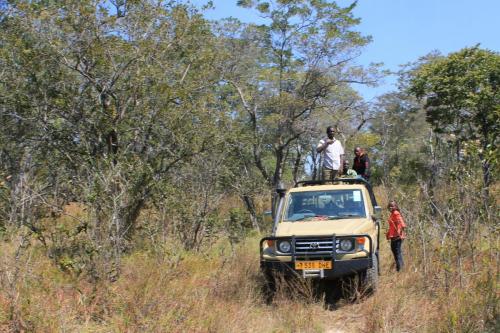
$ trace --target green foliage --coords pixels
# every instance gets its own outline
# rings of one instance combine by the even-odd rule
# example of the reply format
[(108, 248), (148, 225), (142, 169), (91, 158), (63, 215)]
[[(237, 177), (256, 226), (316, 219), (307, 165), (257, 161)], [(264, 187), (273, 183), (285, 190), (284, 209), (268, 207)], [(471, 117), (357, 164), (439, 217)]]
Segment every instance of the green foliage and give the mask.
[(432, 174), (432, 158), (429, 154), (434, 147), (433, 134), (425, 120), (424, 112), (419, 103), (413, 98), (403, 93), (390, 93), (380, 97), (376, 106), (377, 111), (371, 123), (370, 132), (374, 135), (371, 139), (378, 139), (377, 144), (372, 145), (371, 154), (373, 177), (374, 181), (395, 182), (399, 183), (410, 184), (418, 180), (429, 180)]
[(489, 184), (490, 163), (495, 163), (498, 159), (498, 139), (500, 132), (500, 92), (498, 88), (500, 84), (500, 53), (474, 47), (464, 49), (444, 57), (434, 58), (417, 68), (411, 81), (410, 91), (418, 97), (425, 99), (425, 108), (427, 112), (427, 120), (431, 123), (435, 130), (444, 133), (453, 133), (462, 140), (474, 140), (478, 138), (481, 142), (483, 151), (481, 157), (485, 174), (485, 185)]
[(240, 209), (234, 209), (230, 210), (226, 229), (228, 233), (229, 239), (232, 245), (236, 244), (240, 242), (246, 238), (253, 227), (248, 216), (248, 212)]
[(92, 281), (94, 281), (100, 278), (116, 274), (116, 268), (110, 267), (104, 272), (97, 272), (95, 257), (99, 254), (96, 248), (87, 238), (83, 229), (74, 228), (62, 225), (58, 225), (50, 231), (48, 239), (50, 243), (48, 250), (48, 255), (61, 270), (76, 278), (82, 275)]
[[(157, 187), (176, 175), (171, 171), (214, 147), (220, 152), (225, 143), (225, 131), (221, 131), (229, 115), (225, 108), (217, 109), (218, 98), (214, 89), (221, 76), (212, 66), (218, 56), (210, 26), (195, 9), (177, 2), (130, 1), (125, 4), (116, 4), (116, 10), (106, 1), (86, 1), (57, 3), (19, 2), (8, 3), (11, 15), (0, 22), (0, 63), (3, 68), (0, 81), (1, 116), (2, 128), (0, 132), (1, 176), (13, 175), (8, 185), (12, 195), (1, 203), (10, 206), (9, 223), (28, 224), (36, 230), (38, 221), (49, 208), (58, 211), (69, 201), (77, 201), (87, 207), (88, 244), (71, 246), (76, 251), (68, 254), (65, 245), (55, 245), (63, 268), (79, 266), (72, 258), (85, 254), (87, 245), (98, 250), (104, 261), (114, 260), (119, 262), (119, 253), (125, 250), (141, 211), (160, 194)], [(59, 240), (66, 236), (64, 230), (53, 229)], [(30, 207), (42, 207), (40, 215), (34, 216)]]
[(253, 165), (270, 188), (288, 176), (296, 180), (303, 166), (304, 151), (309, 152), (312, 137), (318, 134), (317, 119), (329, 109), (333, 112), (344, 107), (333, 100), (340, 87), (349, 91), (347, 83), (357, 79), (361, 83), (366, 74), (363, 70), (355, 70), (349, 60), (351, 55), (369, 42), (370, 38), (362, 36), (353, 28), (360, 22), (352, 13), (354, 5), (343, 8), (330, 1), (238, 1), (238, 5), (256, 10), (266, 19), (265, 24), (244, 26), (234, 22), (225, 22), (220, 29), (221, 40), (228, 54), (224, 64), (224, 78), (231, 90), (225, 90), (238, 113), (238, 118), (247, 134), (246, 146), (241, 153), (250, 154)]
[[(498, 86), (500, 79), (500, 55), (494, 52), (476, 48), (466, 48), (447, 57), (441, 57), (422, 65), (415, 73), (410, 90), (419, 98), (427, 97), (425, 106), (428, 111), (428, 119), (437, 130), (447, 131), (460, 130), (461, 128), (449, 128), (454, 125), (463, 126), (465, 121), (473, 121), (480, 129), (482, 121), (486, 121), (493, 125), (498, 121), (498, 101), (499, 97)], [(475, 135), (469, 132), (464, 134)]]

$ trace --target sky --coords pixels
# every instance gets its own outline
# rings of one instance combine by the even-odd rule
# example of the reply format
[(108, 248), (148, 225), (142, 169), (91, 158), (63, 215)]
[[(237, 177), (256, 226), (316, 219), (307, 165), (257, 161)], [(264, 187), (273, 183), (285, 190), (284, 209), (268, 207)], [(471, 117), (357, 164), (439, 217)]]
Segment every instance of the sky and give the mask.
[[(356, 29), (365, 35), (372, 35), (373, 41), (363, 51), (357, 62), (362, 65), (383, 62), (384, 68), (393, 71), (397, 71), (400, 65), (415, 61), (420, 57), (437, 50), (444, 54), (457, 51), (463, 48), (479, 44), (483, 47), (500, 53), (500, 0), (359, 0), (354, 12), (355, 16), (361, 18), (361, 23)], [(255, 11), (236, 7), (236, 0), (211, 0), (216, 8), (206, 12), (206, 17), (210, 19), (219, 19), (232, 16), (244, 22), (256, 22), (260, 19)], [(372, 100), (377, 96), (395, 89), (395, 76), (388, 76), (379, 87), (373, 88), (354, 86), (366, 100)], [(338, 5), (347, 6), (353, 2), (346, 0), (337, 0)], [(190, 0), (194, 5), (204, 4), (208, 0)]]

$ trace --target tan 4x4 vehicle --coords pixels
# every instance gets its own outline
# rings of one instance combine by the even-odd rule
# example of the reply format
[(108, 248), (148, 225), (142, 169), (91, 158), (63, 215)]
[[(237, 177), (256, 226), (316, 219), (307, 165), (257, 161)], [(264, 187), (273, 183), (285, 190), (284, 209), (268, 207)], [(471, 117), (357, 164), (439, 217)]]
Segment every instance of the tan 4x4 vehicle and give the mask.
[(276, 212), (272, 235), (264, 238), (260, 241), (260, 256), (261, 268), (266, 276), (271, 279), (277, 273), (287, 276), (293, 276), (306, 279), (334, 279), (357, 276), (362, 288), (374, 291), (378, 282), (379, 246), (380, 226), (379, 222), (381, 210), (378, 206), (369, 183), (360, 178), (338, 178), (330, 182), (316, 181), (299, 182), (295, 187), (288, 190), (278, 190), (280, 198)]

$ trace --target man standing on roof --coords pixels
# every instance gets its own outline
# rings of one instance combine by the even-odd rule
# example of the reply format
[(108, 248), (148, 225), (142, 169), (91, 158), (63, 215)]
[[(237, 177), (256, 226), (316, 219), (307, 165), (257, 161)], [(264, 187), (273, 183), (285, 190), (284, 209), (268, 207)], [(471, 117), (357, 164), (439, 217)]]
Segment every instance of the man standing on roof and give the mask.
[(319, 141), (317, 148), (317, 153), (323, 153), (323, 157), (322, 180), (333, 180), (337, 175), (341, 175), (344, 162), (344, 150), (341, 143), (334, 136), (337, 132), (332, 126), (328, 126), (326, 132), (328, 137)]

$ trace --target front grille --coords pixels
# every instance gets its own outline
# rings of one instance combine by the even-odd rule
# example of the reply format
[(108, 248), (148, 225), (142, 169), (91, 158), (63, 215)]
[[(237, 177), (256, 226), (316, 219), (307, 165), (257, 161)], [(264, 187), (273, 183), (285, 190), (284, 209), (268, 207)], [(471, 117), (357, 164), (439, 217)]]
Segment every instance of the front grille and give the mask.
[(295, 242), (295, 253), (298, 255), (331, 255), (333, 251), (333, 237), (328, 238), (318, 238), (296, 239)]
[[(295, 254), (299, 256), (331, 256), (333, 252), (333, 237), (326, 238), (303, 238), (295, 239)], [(346, 251), (340, 250), (340, 239), (335, 237), (335, 253), (352, 253), (352, 251)]]

